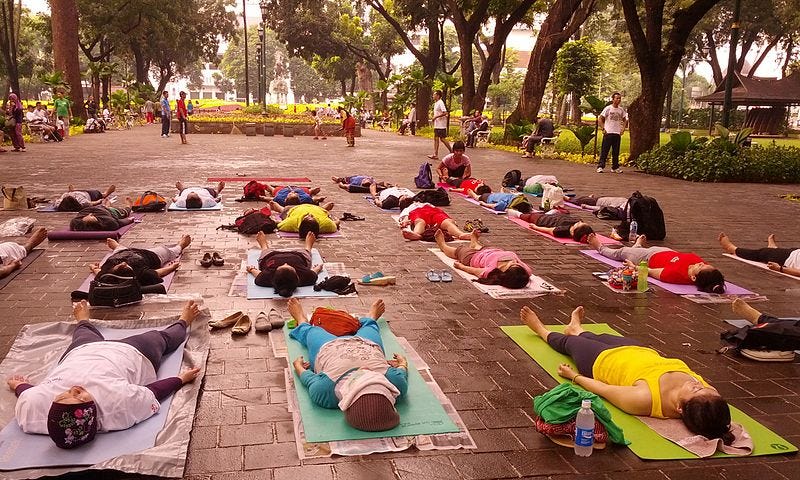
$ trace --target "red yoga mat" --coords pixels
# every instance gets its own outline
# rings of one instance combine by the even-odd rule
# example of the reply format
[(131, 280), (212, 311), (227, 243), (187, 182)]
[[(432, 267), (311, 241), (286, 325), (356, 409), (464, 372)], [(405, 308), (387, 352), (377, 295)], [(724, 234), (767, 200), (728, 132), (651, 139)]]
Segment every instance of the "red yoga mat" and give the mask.
[(310, 179), (306, 177), (212, 177), (207, 179), (208, 182), (217, 182), (221, 181), (228, 182), (248, 182), (253, 180), (263, 182), (276, 182), (285, 184), (298, 183), (311, 183)]

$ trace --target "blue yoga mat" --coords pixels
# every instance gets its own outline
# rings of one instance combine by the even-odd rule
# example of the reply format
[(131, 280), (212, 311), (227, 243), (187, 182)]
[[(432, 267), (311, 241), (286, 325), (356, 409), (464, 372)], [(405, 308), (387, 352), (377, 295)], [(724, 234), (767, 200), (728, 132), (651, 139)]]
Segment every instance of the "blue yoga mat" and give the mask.
[[(0, 470), (13, 470), (44, 467), (91, 465), (123, 455), (134, 453), (154, 446), (158, 433), (162, 430), (168, 415), (173, 396), (161, 401), (160, 411), (155, 415), (129, 429), (98, 434), (93, 442), (72, 450), (65, 450), (57, 447), (47, 435), (27, 434), (21, 430), (16, 420), (12, 420), (0, 433)], [(161, 366), (157, 373), (158, 379), (176, 376), (180, 371), (185, 343), (184, 341), (175, 351), (163, 358)], [(106, 339), (120, 339), (148, 331), (153, 328), (131, 329), (116, 329), (97, 327)]]
[[(255, 277), (248, 273), (247, 276), (247, 299), (281, 299), (285, 298), (276, 293), (274, 287), (263, 287), (255, 285)], [(292, 296), (300, 298), (303, 297), (316, 297), (329, 298), (339, 296), (335, 293), (327, 290), (314, 291), (313, 286), (298, 287)], [(261, 250), (248, 250), (247, 255), (247, 264), (257, 266), (259, 258), (261, 255)], [(317, 249), (312, 249), (312, 265), (323, 264), (323, 259)], [(329, 276), (324, 267), (319, 274), (317, 282), (320, 282)]]

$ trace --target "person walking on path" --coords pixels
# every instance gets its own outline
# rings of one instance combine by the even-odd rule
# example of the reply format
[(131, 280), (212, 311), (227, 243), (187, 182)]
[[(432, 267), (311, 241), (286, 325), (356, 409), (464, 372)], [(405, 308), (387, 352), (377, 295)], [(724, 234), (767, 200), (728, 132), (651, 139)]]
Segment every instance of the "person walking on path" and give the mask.
[(434, 143), (434, 154), (427, 156), (432, 159), (438, 159), (439, 144), (440, 140), (450, 152), (452, 150), (450, 143), (446, 140), (448, 132), (448, 111), (442, 99), (442, 90), (436, 90), (433, 96), (435, 102), (433, 111)]
[(71, 106), (71, 102), (69, 98), (64, 96), (64, 91), (59, 91), (54, 102), (56, 117), (57, 119), (63, 122), (64, 135), (63, 133), (64, 140), (69, 137), (69, 132), (70, 120), (72, 116)]
[(146, 119), (147, 124), (154, 124), (154, 104), (149, 98), (144, 105), (144, 111)]
[(182, 144), (188, 144), (186, 137), (186, 135), (188, 132), (188, 111), (185, 102), (186, 94), (183, 90), (179, 94), (179, 99), (176, 105), (176, 113), (179, 124), (179, 132)]
[[(11, 93), (8, 97), (6, 112), (6, 126), (10, 126), (10, 133), (14, 152), (25, 152), (25, 148), (24, 139), (22, 133), (22, 129), (24, 110), (17, 94)], [(0, 130), (0, 138), (2, 138), (2, 133)]]
[(162, 92), (162, 97), (160, 102), (161, 106), (161, 117), (162, 131), (161, 138), (169, 138), (171, 115), (171, 111), (169, 102), (168, 97), (168, 93), (166, 90)]
[(599, 126), (604, 131), (600, 155), (598, 163), (597, 173), (603, 173), (608, 155), (610, 149), (612, 154), (612, 172), (617, 173), (623, 173), (619, 166), (619, 158), (621, 137), (628, 125), (628, 113), (620, 106), (621, 98), (620, 92), (615, 92), (612, 96), (612, 104), (605, 107), (599, 117)]

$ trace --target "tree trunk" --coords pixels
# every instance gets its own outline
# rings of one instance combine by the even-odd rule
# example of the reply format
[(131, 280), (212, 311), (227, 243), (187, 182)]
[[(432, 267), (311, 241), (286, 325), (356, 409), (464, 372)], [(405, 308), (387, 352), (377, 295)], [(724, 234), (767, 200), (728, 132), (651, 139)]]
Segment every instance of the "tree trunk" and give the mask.
[(53, 45), (53, 56), (55, 69), (65, 72), (65, 77), (71, 88), (70, 95), (73, 115), (86, 118), (84, 103), (81, 73), (78, 56), (79, 47), (78, 26), (79, 22), (76, 0), (51, 0), (51, 21)]
[(547, 16), (542, 25), (531, 55), (517, 107), (508, 118), (507, 123), (516, 123), (523, 119), (533, 121), (537, 115), (540, 108), (545, 88), (555, 61), (557, 52), (570, 38), (585, 21), (594, 8), (597, 0), (556, 0), (549, 9)]
[[(19, 23), (20, 11), (15, 12), (14, 0), (3, 0), (0, 4), (0, 33), (0, 50), (2, 50), (2, 59), (5, 66), (8, 84), (12, 91), (18, 94), (22, 98), (20, 90), (18, 62), (17, 56), (18, 50), (18, 36), (20, 25)], [(17, 6), (17, 10), (21, 9), (21, 4)], [(7, 90), (3, 90), (3, 97), (4, 97)]]
[(663, 106), (664, 91), (659, 89), (649, 81), (646, 86), (643, 81), (642, 88), (642, 94), (629, 105), (629, 115), (631, 122), (636, 128), (630, 128), (630, 158), (634, 159), (643, 153), (658, 145), (660, 141), (660, 128)]
[[(666, 112), (666, 119), (664, 123), (664, 128), (668, 131), (671, 127), (672, 104), (673, 100), (674, 76), (671, 80), (667, 89), (666, 102), (665, 110)], [(682, 85), (682, 89), (686, 87)]]
[[(135, 73), (137, 84), (150, 84), (148, 72), (149, 69), (140, 45), (137, 40), (131, 39), (129, 43), (130, 50), (134, 57)], [(162, 90), (157, 90), (158, 94)]]
[(580, 125), (581, 123), (580, 97), (577, 93), (573, 92), (572, 91), (571, 98), (570, 106), (571, 114), (571, 123), (576, 125)]
[(715, 88), (721, 84), (723, 80), (722, 70), (716, 50), (716, 43), (713, 37), (713, 31), (707, 30), (705, 33), (709, 49), (709, 64), (711, 65), (714, 84)]

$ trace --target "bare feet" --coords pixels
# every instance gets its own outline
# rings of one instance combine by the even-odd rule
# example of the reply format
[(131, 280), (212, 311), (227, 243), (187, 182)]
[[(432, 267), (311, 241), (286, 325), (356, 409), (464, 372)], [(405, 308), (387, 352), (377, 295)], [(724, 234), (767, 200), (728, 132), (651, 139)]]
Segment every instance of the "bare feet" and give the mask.
[(520, 317), (521, 321), (535, 332), (539, 336), (546, 341), (548, 336), (551, 332), (546, 328), (533, 310), (529, 306), (524, 306), (520, 312)]
[(565, 335), (579, 335), (585, 331), (582, 327), (582, 322), (585, 315), (585, 311), (583, 306), (577, 306), (573, 311), (571, 315), (571, 319), (564, 331)]
[(225, 187), (225, 185), (226, 185), (224, 181), (220, 181), (217, 186), (216, 193), (219, 195)]
[(480, 231), (476, 229), (472, 229), (474, 230), (470, 233), (470, 248), (475, 249), (479, 249), (480, 246), (481, 248), (481, 244), (479, 243)]
[(262, 250), (266, 249), (268, 246), (267, 238), (265, 233), (261, 231), (259, 231), (256, 235), (256, 240), (259, 246)]
[(768, 237), (768, 247), (771, 248), (777, 248), (776, 238), (775, 234), (770, 234)]
[(106, 241), (107, 247), (112, 250), (114, 250), (119, 246), (119, 242), (116, 240), (112, 238), (107, 238)]
[(316, 194), (320, 193), (321, 189), (320, 187), (316, 187), (309, 190), (309, 194), (312, 196), (316, 195)]
[(184, 189), (185, 188), (183, 183), (181, 181), (177, 181), (175, 185), (177, 190), (180, 192), (182, 192)]
[(601, 242), (595, 233), (592, 233), (588, 235), (587, 240), (587, 244), (592, 248), (598, 251), (602, 249), (602, 244)]
[(30, 253), (31, 250), (43, 242), (47, 237), (47, 231), (45, 227), (37, 227), (33, 232), (31, 236), (26, 243), (25, 247), (27, 252)]
[(328, 211), (330, 211), (334, 208), (335, 204), (333, 202), (330, 202), (320, 205), (322, 208)]
[(86, 300), (82, 300), (75, 304), (73, 308), (73, 314), (76, 320), (79, 321), (90, 320), (90, 308), (88, 303)]
[(438, 246), (442, 246), (446, 244), (444, 233), (441, 229), (437, 229), (435, 233), (434, 234), (434, 239)]
[(422, 236), (408, 229), (403, 229), (401, 233), (402, 233), (403, 238), (414, 241), (421, 240)]
[(313, 232), (308, 232), (305, 239), (305, 248), (310, 251), (312, 248), (317, 238)]
[(68, 187), (68, 192), (70, 192), (74, 191), (74, 186), (73, 184), (69, 184)]
[(646, 235), (639, 235), (633, 245), (633, 247), (641, 248), (645, 248), (649, 245), (647, 243), (647, 239)]
[(198, 305), (191, 299), (184, 307), (180, 316), (180, 319), (184, 321), (187, 325), (187, 327), (191, 326), (193, 322), (199, 315), (200, 310)]
[(749, 321), (754, 324), (756, 324), (761, 314), (759, 311), (752, 307), (740, 298), (736, 298), (731, 304), (732, 311), (736, 314), (742, 316)]
[(113, 184), (109, 186), (103, 195), (104, 198), (106, 198), (110, 196), (116, 190), (116, 186)]
[(340, 183), (340, 177), (332, 176), (331, 179), (334, 183)]
[(297, 298), (293, 297), (288, 300), (287, 307), (289, 314), (296, 320), (298, 324), (302, 323), (307, 322), (307, 317), (300, 302)]
[(385, 312), (385, 305), (383, 299), (377, 299), (372, 305), (369, 312), (369, 317), (377, 321)]
[(737, 247), (732, 243), (727, 235), (723, 232), (721, 232), (718, 237), (719, 242), (725, 252), (729, 254), (735, 254)]
[(457, 239), (462, 240), (470, 240), (471, 238), (471, 233), (462, 232), (456, 236)]
[(191, 239), (190, 235), (183, 235), (178, 245), (180, 246), (182, 250), (186, 249), (191, 243)]
[(7, 265), (0, 265), (0, 278), (4, 278), (9, 275), (14, 271), (22, 267), (22, 261), (16, 260)]

